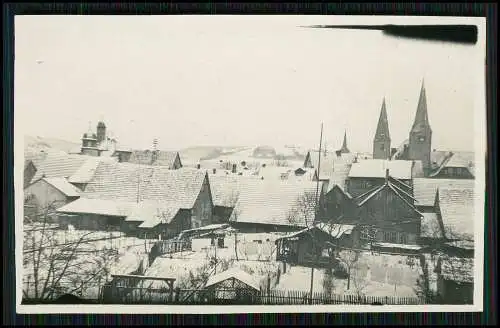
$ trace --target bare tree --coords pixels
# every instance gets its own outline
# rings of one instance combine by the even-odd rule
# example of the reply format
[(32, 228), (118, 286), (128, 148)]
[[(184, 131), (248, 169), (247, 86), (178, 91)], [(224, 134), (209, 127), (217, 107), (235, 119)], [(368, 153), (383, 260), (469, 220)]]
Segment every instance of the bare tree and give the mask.
[(46, 207), (38, 210), (25, 218), (23, 250), (23, 261), (25, 282), (23, 288), (23, 297), (42, 301), (52, 299), (63, 293), (83, 295), (88, 288), (97, 288), (102, 280), (108, 278), (111, 264), (117, 259), (117, 252), (113, 249), (98, 249), (95, 243), (91, 243), (94, 232), (77, 232), (69, 236), (65, 234), (65, 240), (61, 240), (62, 231), (54, 228), (49, 222), (54, 213), (54, 204), (50, 204)]
[(352, 271), (356, 269), (356, 264), (358, 261), (360, 257), (360, 251), (356, 250), (355, 250), (346, 249), (339, 252), (338, 251), (338, 255), (337, 259), (339, 262), (343, 267), (347, 276), (347, 287), (348, 291), (350, 289), (351, 275)]
[[(238, 219), (242, 211), (238, 208), (237, 204), (239, 196), (239, 192), (235, 189), (230, 195), (230, 196), (225, 199), (224, 203), (226, 207), (231, 208), (232, 208), (231, 217), (232, 221), (234, 222), (238, 222)], [(235, 257), (237, 261), (239, 260), (238, 253), (238, 230), (236, 229), (232, 229), (232, 231), (234, 235), (234, 247)]]
[(355, 293), (359, 297), (365, 296), (365, 290), (369, 283), (365, 274), (359, 267), (360, 266), (356, 265), (353, 268), (352, 280)]
[(323, 291), (325, 294), (330, 296), (333, 292), (335, 287), (334, 285), (334, 281), (333, 270), (330, 268), (326, 268), (325, 270), (324, 268), (323, 283)]
[(313, 192), (304, 192), (298, 196), (296, 200), (287, 214), (287, 221), (293, 225), (299, 227), (305, 227), (309, 228), (313, 226), (316, 212), (317, 214), (317, 205), (320, 197)]

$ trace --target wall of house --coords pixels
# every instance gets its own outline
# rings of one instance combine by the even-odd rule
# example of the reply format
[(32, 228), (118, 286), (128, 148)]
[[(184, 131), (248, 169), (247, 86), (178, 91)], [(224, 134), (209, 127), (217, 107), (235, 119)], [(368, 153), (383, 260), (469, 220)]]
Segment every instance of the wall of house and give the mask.
[(349, 199), (337, 188), (334, 188), (324, 196), (324, 203), (323, 210), (321, 214), (322, 218), (330, 220), (335, 219), (341, 216), (350, 216), (354, 214), (355, 204)]
[(79, 189), (79, 190), (84, 191), (87, 185), (86, 183), (72, 183), (72, 185), (73, 185)]
[(70, 223), (75, 229), (82, 230), (105, 231), (122, 231), (122, 229), (124, 218), (120, 217), (105, 216), (92, 214), (80, 214), (72, 216), (59, 215), (58, 219), (61, 227), (66, 228)]
[[(346, 188), (350, 195), (354, 197), (358, 196), (367, 192), (371, 190), (377, 186), (382, 186), (385, 182), (385, 178), (371, 178), (358, 177), (354, 178), (348, 178), (346, 181)], [(412, 181), (407, 179), (403, 180), (398, 180), (410, 186), (412, 185)]]
[(192, 210), (192, 214), (191, 218), (192, 228), (195, 228), (207, 225), (212, 224), (213, 206), (208, 178), (206, 176), (200, 192), (196, 200)]
[(443, 279), (441, 275), (438, 275), (438, 279), (437, 284), (438, 289), (437, 292), (440, 297), (443, 304), (473, 304), (474, 287), (473, 283), (459, 283), (451, 280), (447, 280)]
[(29, 205), (35, 205), (39, 207), (39, 209), (46, 209), (50, 205), (54, 210), (68, 203), (67, 197), (61, 192), (50, 184), (43, 180), (39, 180), (24, 189), (25, 203)]
[(244, 222), (234, 222), (229, 222), (230, 226), (238, 230), (243, 233), (259, 233), (282, 232), (293, 232), (302, 229), (302, 228), (294, 226), (275, 225), (267, 224), (252, 223)]
[(182, 167), (180, 159), (181, 158), (177, 155), (174, 161), (172, 169), (178, 169)]
[(416, 244), (417, 238), (420, 234), (420, 219), (418, 214), (414, 211), (401, 199), (387, 188), (378, 193), (359, 208), (358, 214), (362, 223), (374, 225), (379, 228), (377, 235), (377, 239), (384, 242), (397, 243)]
[(474, 179), (474, 177), (467, 168), (459, 167), (445, 167), (436, 175), (432, 178), (454, 179)]
[(217, 223), (226, 223), (228, 222), (230, 217), (233, 210), (233, 208), (232, 207), (214, 206), (213, 211), (213, 215), (212, 220), (214, 224)]
[(346, 181), (346, 185), (347, 189), (351, 196), (356, 197), (369, 191), (373, 189), (374, 187), (383, 185), (386, 179), (382, 178), (348, 178)]

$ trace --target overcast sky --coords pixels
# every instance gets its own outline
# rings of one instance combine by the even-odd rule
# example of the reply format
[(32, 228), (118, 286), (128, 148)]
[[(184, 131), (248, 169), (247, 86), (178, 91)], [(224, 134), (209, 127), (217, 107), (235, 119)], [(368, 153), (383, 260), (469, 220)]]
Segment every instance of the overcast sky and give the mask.
[[(416, 110), (421, 82), (425, 78), (430, 123), (433, 130), (433, 149), (474, 150), (474, 110), (485, 110), (476, 100), (484, 68), (484, 45), (469, 46), (401, 39), (385, 36), (381, 32), (300, 28), (301, 25), (355, 23), (347, 18), (327, 16), (17, 16), (15, 22), (15, 121), (17, 132), (35, 136), (54, 137), (79, 142), (82, 134), (101, 119), (122, 143), (135, 147), (149, 147), (156, 136), (162, 149), (173, 149), (196, 145), (215, 145), (300, 144), (308, 147), (318, 143), (320, 123), (324, 122), (324, 135), (328, 146), (339, 147), (346, 128), (349, 146), (352, 150), (370, 151), (383, 97), (385, 96), (393, 147), (398, 146), (408, 135)], [(389, 23), (386, 18), (364, 16), (361, 22), (378, 24)]]

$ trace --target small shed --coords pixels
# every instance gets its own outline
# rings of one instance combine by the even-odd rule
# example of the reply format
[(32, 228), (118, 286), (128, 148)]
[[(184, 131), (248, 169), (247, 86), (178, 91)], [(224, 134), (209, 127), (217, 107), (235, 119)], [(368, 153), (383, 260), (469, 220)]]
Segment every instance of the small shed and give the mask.
[(279, 238), (275, 241), (277, 248), (277, 253), (276, 260), (306, 266), (324, 266), (328, 267), (332, 264), (331, 251), (341, 247), (359, 247), (359, 231), (354, 225), (326, 223), (321, 222), (297, 232), (292, 233)]
[(251, 303), (252, 299), (256, 297), (260, 291), (260, 284), (248, 273), (238, 268), (233, 268), (210, 277), (205, 286), (206, 296), (218, 304), (222, 302), (238, 303), (247, 304)]

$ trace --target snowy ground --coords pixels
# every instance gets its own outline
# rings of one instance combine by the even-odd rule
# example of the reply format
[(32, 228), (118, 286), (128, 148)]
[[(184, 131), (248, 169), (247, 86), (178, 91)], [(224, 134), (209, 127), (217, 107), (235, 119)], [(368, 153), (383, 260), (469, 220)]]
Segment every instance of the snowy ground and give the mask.
[[(411, 268), (406, 262), (407, 256), (381, 255), (373, 255), (370, 253), (364, 253), (357, 264), (357, 269), (351, 271), (350, 290), (347, 289), (347, 279), (333, 278), (333, 293), (338, 295), (347, 294), (355, 294), (359, 292), (368, 296), (385, 296), (412, 297), (416, 296), (414, 289), (416, 286), (416, 281), (420, 274), (420, 267), (418, 261), (414, 261), (415, 265)], [(310, 291), (311, 272), (310, 268), (296, 266), (287, 268), (287, 273), (281, 275), (279, 284), (275, 288), (279, 290), (291, 290)], [(323, 286), (325, 274), (323, 269), (314, 269), (314, 291), (319, 292), (324, 292)]]
[[(195, 252), (185, 252), (169, 255), (164, 255), (156, 258), (152, 265), (146, 271), (144, 275), (154, 277), (175, 278), (177, 282), (173, 283), (176, 287), (184, 284), (189, 277), (190, 272), (195, 276), (201, 272), (213, 273), (213, 266), (209, 266), (210, 258), (211, 253)], [(264, 282), (268, 274), (274, 274), (278, 271), (279, 263), (272, 261), (256, 261), (240, 259), (238, 261), (234, 259), (234, 254), (226, 250), (218, 250), (217, 260), (221, 262), (229, 269), (236, 267), (241, 269), (254, 276), (257, 281)], [(151, 287), (160, 288), (163, 283), (160, 282), (151, 284)], [(219, 265), (216, 273), (220, 272), (221, 268)]]

